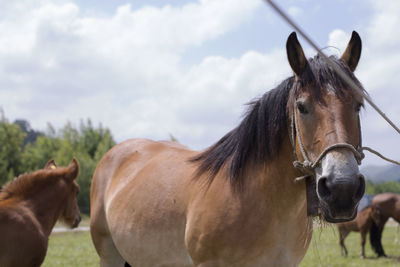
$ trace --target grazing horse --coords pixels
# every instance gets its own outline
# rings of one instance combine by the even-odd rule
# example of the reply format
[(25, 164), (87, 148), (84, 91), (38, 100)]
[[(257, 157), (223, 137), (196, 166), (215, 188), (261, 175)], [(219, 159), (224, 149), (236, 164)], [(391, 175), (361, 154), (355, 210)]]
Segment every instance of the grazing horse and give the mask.
[(372, 204), (378, 207), (381, 211), (381, 219), (379, 223), (372, 223), (370, 230), (370, 239), (371, 245), (378, 256), (379, 257), (383, 256), (386, 257), (382, 244), (381, 240), (384, 227), (389, 218), (391, 217), (400, 224), (400, 195), (392, 193), (381, 193), (374, 196), (372, 200)]
[[(362, 97), (346, 85), (328, 65), (318, 56), (307, 60), (294, 32), (287, 39), (287, 56), (294, 75), (250, 104), (249, 109), (240, 124), (209, 148), (201, 152), (193, 151), (182, 145), (173, 142), (132, 139), (119, 144), (106, 153), (96, 168), (91, 186), (91, 235), (102, 266), (217, 266), (297, 266), (306, 253), (312, 234), (312, 221), (307, 213), (306, 182), (298, 176), (311, 175), (316, 184), (313, 193), (325, 220), (332, 222), (341, 222), (351, 220), (356, 216), (357, 205), (365, 190), (365, 181), (358, 168), (359, 156), (356, 150), (360, 145), (359, 110), (363, 102)], [(359, 60), (361, 51), (361, 38), (354, 32), (342, 58), (330, 57), (349, 77), (359, 84), (353, 73)]]
[(340, 239), (339, 243), (341, 247), (342, 255), (347, 257), (348, 252), (345, 246), (344, 241), (347, 236), (351, 231), (360, 232), (361, 236), (361, 252), (360, 256), (363, 260), (365, 257), (365, 252), (364, 248), (367, 234), (373, 221), (374, 222), (379, 225), (380, 221), (380, 209), (372, 205), (367, 207), (358, 213), (356, 218), (352, 221), (337, 224), (339, 233), (339, 239)]
[(78, 176), (79, 168), (78, 163), (74, 158), (68, 167), (56, 167), (54, 161), (49, 161), (44, 169), (38, 170), (32, 173), (22, 175), (4, 185), (0, 193), (0, 265), (5, 267), (24, 266), (36, 267), (41, 265), (45, 257), (48, 244), (48, 238), (57, 220), (60, 219), (71, 227), (77, 227), (81, 219), (79, 209), (77, 203), (77, 195), (79, 188), (77, 184), (74, 180)]

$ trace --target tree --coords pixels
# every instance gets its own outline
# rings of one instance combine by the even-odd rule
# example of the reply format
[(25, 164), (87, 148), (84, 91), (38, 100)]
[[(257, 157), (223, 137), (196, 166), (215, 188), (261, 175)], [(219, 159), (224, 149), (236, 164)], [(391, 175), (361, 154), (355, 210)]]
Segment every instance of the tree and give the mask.
[(98, 162), (102, 157), (115, 143), (109, 130), (100, 126), (94, 127), (90, 120), (80, 122), (79, 128), (74, 127), (72, 123), (68, 122), (62, 129), (56, 131), (52, 125), (48, 123), (48, 128), (45, 133), (39, 134), (34, 142), (27, 142), (25, 147), (23, 143), (26, 133), (34, 132), (27, 121), (23, 120), (19, 120), (17, 124), (9, 124), (5, 119), (0, 125), (0, 175), (5, 178), (0, 181), (0, 186), (8, 180), (24, 172), (31, 172), (35, 170), (43, 168), (48, 160), (54, 159), (59, 166), (67, 166), (74, 156), (78, 161), (80, 166), (80, 173), (77, 181), (80, 187), (80, 193), (78, 196), (78, 203), (83, 213), (89, 213), (89, 203), (90, 187), (93, 174)]
[(25, 135), (17, 125), (8, 123), (7, 119), (3, 119), (0, 123), (0, 185), (12, 179), (16, 175), (22, 172), (21, 164), (21, 157), (23, 141), (25, 137)]
[(13, 124), (17, 124), (26, 135), (25, 140), (24, 138), (23, 146), (24, 146), (29, 143), (34, 143), (38, 137), (42, 135), (42, 133), (38, 131), (36, 131), (32, 129), (30, 123), (26, 120), (22, 119), (19, 119), (15, 120)]
[(387, 181), (380, 183), (375, 183), (370, 180), (367, 180), (366, 189), (366, 194), (374, 195), (377, 194), (388, 192), (399, 194), (400, 194), (400, 183), (396, 181)]
[(60, 138), (56, 138), (50, 137), (43, 135), (44, 136), (39, 136), (35, 142), (31, 144), (28, 143), (25, 147), (24, 151), (22, 155), (22, 169), (26, 172), (30, 172), (44, 167), (48, 160), (56, 158), (57, 151), (61, 148), (61, 142)]

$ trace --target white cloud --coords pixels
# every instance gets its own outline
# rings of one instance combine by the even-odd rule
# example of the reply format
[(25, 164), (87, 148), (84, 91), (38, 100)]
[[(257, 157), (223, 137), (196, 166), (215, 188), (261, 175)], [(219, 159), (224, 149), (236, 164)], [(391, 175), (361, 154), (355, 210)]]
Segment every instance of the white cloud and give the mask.
[[(207, 123), (191, 123), (187, 114), (194, 114), (193, 107), (204, 115), (214, 118), (214, 124), (225, 131), (228, 125), (222, 116), (216, 116), (210, 112), (200, 111), (209, 105), (215, 105), (217, 112), (228, 106), (224, 93), (239, 93), (227, 90), (232, 84), (232, 79), (246, 79), (255, 84), (259, 78), (240, 78), (247, 74), (245, 69), (240, 70), (241, 62), (247, 62), (251, 55), (235, 60), (209, 58), (188, 70), (180, 64), (182, 54), (186, 49), (216, 38), (233, 30), (246, 20), (263, 3), (256, 1), (224, 0), (220, 1), (203, 0), (178, 7), (166, 6), (160, 8), (146, 7), (135, 10), (129, 5), (120, 6), (112, 16), (84, 16), (74, 2), (35, 1), (27, 1), (27, 5), (9, 5), (7, 10), (11, 16), (0, 15), (0, 98), (9, 100), (1, 103), (8, 117), (14, 118), (19, 117), (26, 118), (36, 127), (44, 129), (48, 121), (60, 128), (68, 120), (74, 121), (88, 117), (111, 128), (118, 141), (131, 137), (167, 138), (169, 132), (203, 146), (204, 142), (197, 140), (207, 129)], [(201, 99), (195, 97), (197, 93), (201, 95)]]
[(331, 51), (338, 56), (340, 56), (345, 50), (348, 43), (350, 39), (351, 33), (344, 32), (343, 30), (339, 29), (334, 29), (329, 35), (328, 46), (331, 46), (338, 49), (332, 49), (328, 50)]
[(291, 17), (295, 18), (301, 15), (302, 15), (303, 11), (300, 7), (294, 6), (290, 6), (288, 9), (288, 13)]
[[(110, 128), (118, 141), (133, 137), (143, 137), (157, 139), (167, 138), (170, 132), (185, 144), (195, 148), (200, 148), (211, 144), (237, 124), (244, 107), (243, 103), (275, 86), (284, 78), (291, 74), (283, 47), (266, 53), (248, 51), (236, 57), (206, 56), (194, 65), (182, 64), (184, 53), (233, 31), (253, 16), (260, 8), (262, 1), (219, 0), (203, 0), (179, 6), (147, 7), (136, 9), (129, 5), (120, 6), (111, 15), (84, 13), (76, 3), (69, 1), (26, 1), (3, 1), (0, 13), (0, 100), (8, 118), (27, 118), (34, 128), (45, 129), (47, 121), (60, 128), (68, 120), (75, 122), (82, 118), (89, 118)], [(396, 33), (400, 23), (395, 14), (400, 14), (399, 4), (395, 2), (386, 5), (370, 0), (376, 11), (370, 24), (360, 28), (359, 32), (363, 40), (363, 53), (357, 75), (377, 102), (395, 120), (400, 112), (400, 107), (395, 101), (400, 98), (399, 82), (400, 56), (398, 50), (400, 39)], [(363, 117), (364, 141), (390, 155), (398, 137), (368, 108)], [(328, 44), (339, 48), (342, 54), (350, 37), (350, 33), (337, 28), (330, 33)], [(291, 7), (291, 16), (301, 16), (303, 10)]]

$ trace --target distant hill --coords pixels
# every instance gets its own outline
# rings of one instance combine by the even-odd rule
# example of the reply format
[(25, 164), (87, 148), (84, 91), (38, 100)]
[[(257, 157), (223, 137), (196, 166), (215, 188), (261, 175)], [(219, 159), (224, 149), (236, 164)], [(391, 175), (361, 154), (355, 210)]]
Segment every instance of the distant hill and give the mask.
[(365, 177), (365, 178), (374, 182), (375, 183), (380, 183), (386, 181), (396, 181), (400, 182), (400, 166), (392, 164), (388, 165), (380, 166), (369, 165), (361, 168), (361, 172)]

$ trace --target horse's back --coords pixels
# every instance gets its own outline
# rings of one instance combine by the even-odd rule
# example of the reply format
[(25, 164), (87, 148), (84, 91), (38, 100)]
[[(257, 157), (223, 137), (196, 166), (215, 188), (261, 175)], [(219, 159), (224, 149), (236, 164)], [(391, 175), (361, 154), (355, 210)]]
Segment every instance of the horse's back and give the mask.
[(22, 204), (6, 200), (0, 200), (0, 266), (40, 266), (43, 261), (44, 260), (47, 248), (47, 237), (42, 233), (40, 225), (29, 209), (25, 208)]
[[(105, 155), (97, 167), (93, 178), (91, 192), (91, 223), (93, 240), (98, 251), (101, 256), (109, 247), (101, 236), (112, 236), (113, 244), (125, 260), (133, 260), (143, 266), (152, 266), (151, 259), (163, 258), (171, 263), (180, 265), (182, 262), (174, 262), (174, 258), (183, 258), (188, 260), (184, 244), (184, 235), (186, 219), (185, 215), (188, 198), (186, 189), (192, 178), (193, 166), (187, 160), (195, 153), (174, 142), (157, 142), (141, 139), (132, 139), (116, 146)], [(146, 258), (146, 263), (140, 260)]]
[(387, 221), (387, 220), (390, 216), (398, 222), (400, 222), (400, 196), (399, 194), (389, 193), (383, 193), (376, 195), (372, 200), (372, 204), (378, 207), (381, 211), (382, 223)]

